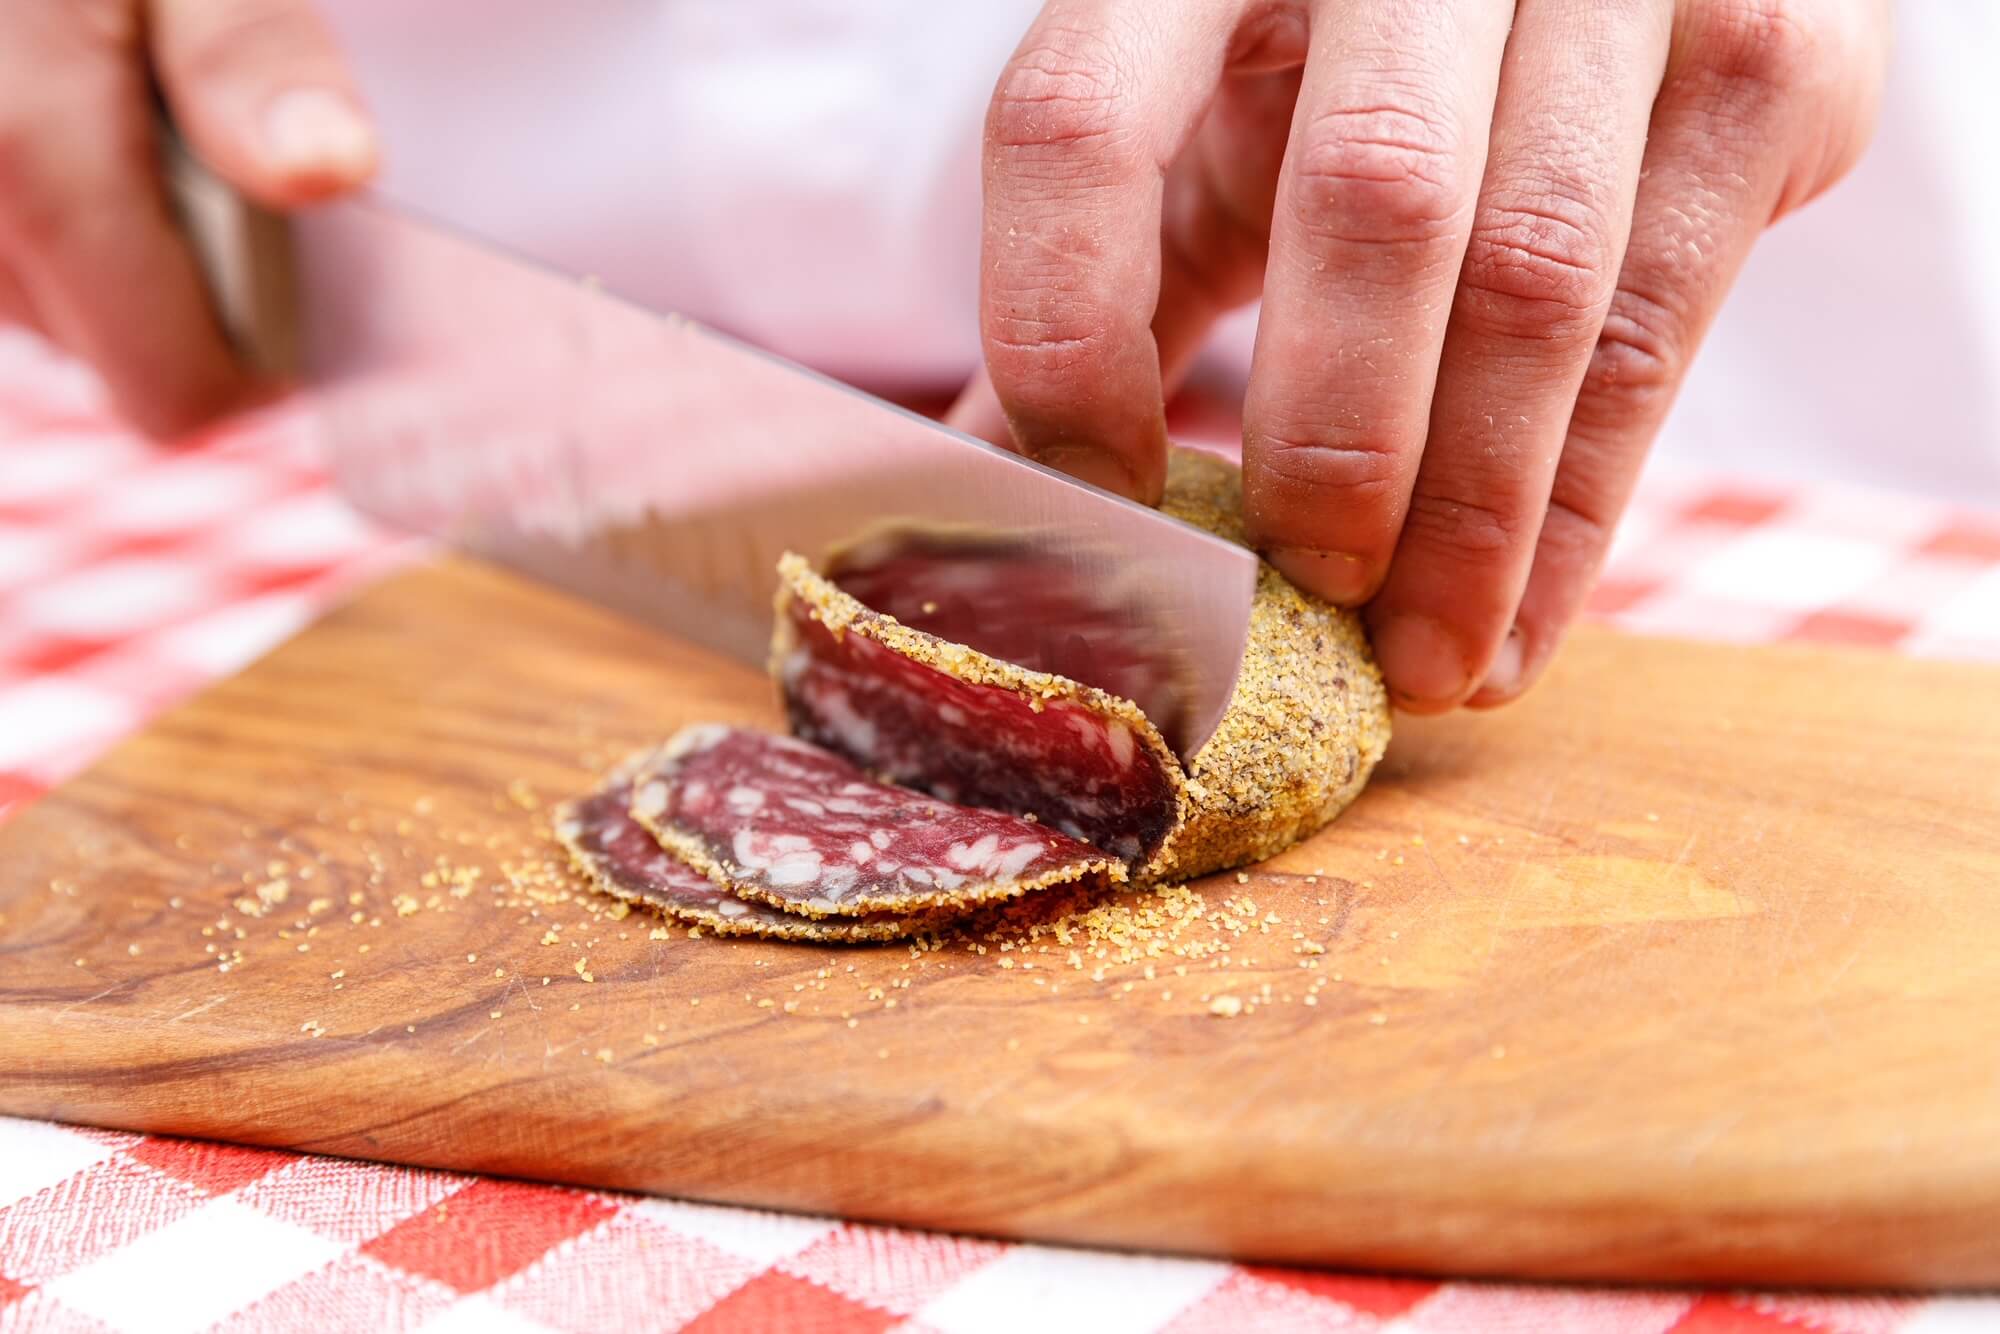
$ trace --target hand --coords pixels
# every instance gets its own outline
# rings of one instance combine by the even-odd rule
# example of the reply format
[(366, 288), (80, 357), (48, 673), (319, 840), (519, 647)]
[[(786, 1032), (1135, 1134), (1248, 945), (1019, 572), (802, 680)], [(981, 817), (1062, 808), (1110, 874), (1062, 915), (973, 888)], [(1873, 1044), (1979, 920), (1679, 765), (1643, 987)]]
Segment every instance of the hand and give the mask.
[(155, 81), (193, 150), (240, 191), (273, 208), (296, 206), (339, 194), (365, 181), (376, 164), (373, 134), (328, 35), (303, 0), (7, 0), (0, 7), (0, 320), (26, 323), (97, 367), (122, 411), (151, 434), (176, 434), (247, 400), (255, 387), (224, 341), (161, 180), (153, 107)]
[(1050, 0), (1000, 78), (986, 126), (982, 329), (990, 385), (975, 383), (952, 419), (1085, 479), (1150, 503), (1161, 496), (1166, 448), (1163, 401), (1219, 314), (1263, 296), (1244, 420), (1245, 519), (1260, 550), (1297, 583), (1365, 613), (1395, 701), (1413, 711), (1499, 704), (1520, 694), (1544, 666), (1591, 585), (1644, 457), (1702, 336), (1759, 231), (1836, 180), (1858, 156), (1873, 118), (1887, 48), (1887, 0)]

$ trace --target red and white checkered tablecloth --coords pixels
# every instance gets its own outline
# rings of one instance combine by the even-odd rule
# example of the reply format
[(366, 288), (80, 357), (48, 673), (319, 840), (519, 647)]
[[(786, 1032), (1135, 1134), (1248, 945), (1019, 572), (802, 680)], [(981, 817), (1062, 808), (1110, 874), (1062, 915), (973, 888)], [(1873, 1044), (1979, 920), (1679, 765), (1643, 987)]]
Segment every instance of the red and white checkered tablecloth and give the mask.
[[(435, 1329), (442, 1330), (768, 1329), (810, 1331), (1163, 1330), (1530, 1331), (1816, 1331), (1897, 1334), (2000, 1328), (2000, 1301), (1573, 1288), (1381, 1278), (1022, 1245), (0, 1118), (0, 1330)], [(302, 449), (296, 420), (279, 411), (183, 450), (160, 451), (126, 435), (108, 418), (90, 380), (26, 342), (0, 335), (0, 817), (62, 779), (165, 705), (262, 653), (343, 593), (422, 550), (374, 531), (343, 508)], [(2000, 520), (1918, 500), (1834, 489), (1792, 490), (1656, 472), (1642, 488), (1592, 612), (1629, 629), (1751, 642), (1794, 639), (1868, 643), (1907, 653), (2000, 659)]]

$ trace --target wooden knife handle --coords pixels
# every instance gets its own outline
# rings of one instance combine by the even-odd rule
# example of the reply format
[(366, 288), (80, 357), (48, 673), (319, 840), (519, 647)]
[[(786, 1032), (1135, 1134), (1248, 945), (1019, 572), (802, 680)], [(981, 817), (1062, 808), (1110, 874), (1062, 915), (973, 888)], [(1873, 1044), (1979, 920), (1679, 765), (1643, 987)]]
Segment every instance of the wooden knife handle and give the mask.
[(289, 220), (243, 197), (200, 162), (169, 123), (161, 120), (162, 167), (171, 199), (190, 240), (213, 306), (229, 340), (247, 364), (265, 374), (289, 378), (300, 370), (296, 271)]

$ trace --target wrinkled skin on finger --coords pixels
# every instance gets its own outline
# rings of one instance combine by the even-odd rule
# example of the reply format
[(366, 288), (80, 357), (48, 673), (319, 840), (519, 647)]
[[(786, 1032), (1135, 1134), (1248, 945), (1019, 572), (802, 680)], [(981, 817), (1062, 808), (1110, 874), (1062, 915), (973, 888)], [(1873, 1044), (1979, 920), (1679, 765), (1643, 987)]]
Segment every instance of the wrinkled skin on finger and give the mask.
[(1888, 0), (1173, 0), (1052, 0), (1000, 78), (987, 125), (981, 315), (987, 365), (952, 412), (952, 421), (1126, 496), (1155, 501), (1166, 448), (1162, 405), (1217, 318), (1254, 298), (1263, 302), (1244, 418), (1245, 520), (1266, 556), (1304, 588), (1365, 611), (1396, 702), (1418, 712), (1507, 702), (1535, 680), (1584, 601), (1645, 455), (1710, 322), (1760, 231), (1837, 180), (1856, 160), (1872, 127), (1888, 46)]

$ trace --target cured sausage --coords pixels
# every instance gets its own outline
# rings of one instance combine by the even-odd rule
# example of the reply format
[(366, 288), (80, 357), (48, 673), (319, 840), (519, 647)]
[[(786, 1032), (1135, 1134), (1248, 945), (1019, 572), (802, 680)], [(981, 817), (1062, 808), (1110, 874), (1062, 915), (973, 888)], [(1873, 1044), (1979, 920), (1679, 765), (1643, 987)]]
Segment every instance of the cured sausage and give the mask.
[(851, 763), (816, 745), (755, 730), (711, 723), (687, 727), (639, 765), (632, 778), (631, 814), (664, 848), (736, 896), (814, 918), (975, 907), (1084, 878), (1124, 879), (1124, 863), (1058, 830), (1006, 811), (958, 805), (874, 780)]
[[(922, 933), (1049, 888), (1184, 880), (1272, 855), (1318, 829), (1354, 799), (1382, 754), (1390, 732), (1386, 694), (1357, 617), (1297, 590), (1267, 564), (1260, 567), (1241, 673), (1224, 719), (1185, 764), (1133, 700), (1050, 672), (1030, 670), (945, 637), (954, 620), (985, 627), (1008, 592), (978, 583), (1024, 564), (969, 558), (952, 567), (946, 596), (912, 595), (893, 561), (854, 571), (853, 591), (790, 554), (782, 561), (771, 665), (796, 739), (720, 724), (699, 724), (621, 766), (597, 792), (558, 811), (557, 835), (582, 870), (606, 891), (721, 930), (817, 940), (868, 940)], [(1171, 463), (1164, 511), (1242, 544), (1240, 480), (1233, 464), (1181, 450)], [(1118, 658), (1115, 644), (1087, 659), (1116, 668), (1109, 679), (1146, 685), (1148, 664)], [(1014, 616), (1009, 632), (1031, 634), (1033, 617)], [(892, 606), (933, 628), (906, 623), (881, 608)], [(923, 552), (923, 569), (938, 569), (938, 552)]]
[(577, 868), (597, 888), (617, 898), (648, 905), (678, 919), (723, 934), (749, 934), (830, 942), (884, 940), (919, 934), (943, 924), (945, 915), (887, 913), (823, 919), (804, 917), (734, 895), (666, 850), (629, 814), (632, 786), (629, 772), (615, 775), (590, 796), (562, 804), (555, 813), (555, 834)]
[[(1021, 668), (902, 622), (866, 605), (794, 554), (780, 564), (781, 585), (772, 661), (794, 732), (877, 774), (951, 801), (1018, 811), (1118, 856), (1137, 882), (1186, 879), (1272, 855), (1324, 825), (1357, 795), (1387, 744), (1389, 717), (1385, 690), (1357, 617), (1296, 589), (1268, 564), (1260, 567), (1242, 670), (1228, 710), (1213, 735), (1185, 766), (1131, 701), (1055, 675)], [(1240, 478), (1234, 466), (1211, 456), (1178, 450), (1170, 468), (1164, 511), (1242, 544)]]

